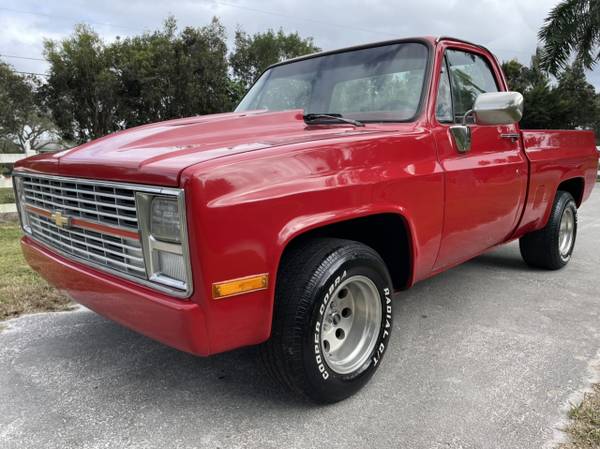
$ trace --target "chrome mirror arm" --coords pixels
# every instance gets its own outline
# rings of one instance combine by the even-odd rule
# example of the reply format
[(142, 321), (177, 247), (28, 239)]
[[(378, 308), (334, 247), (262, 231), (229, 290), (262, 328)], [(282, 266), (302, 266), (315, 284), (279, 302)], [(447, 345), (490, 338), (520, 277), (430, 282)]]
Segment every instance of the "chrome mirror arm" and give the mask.
[(476, 118), (476, 117), (473, 109), (470, 109), (464, 114), (462, 120), (462, 124), (463, 126), (467, 126), (468, 125), (467, 120), (469, 116), (473, 116), (475, 120)]

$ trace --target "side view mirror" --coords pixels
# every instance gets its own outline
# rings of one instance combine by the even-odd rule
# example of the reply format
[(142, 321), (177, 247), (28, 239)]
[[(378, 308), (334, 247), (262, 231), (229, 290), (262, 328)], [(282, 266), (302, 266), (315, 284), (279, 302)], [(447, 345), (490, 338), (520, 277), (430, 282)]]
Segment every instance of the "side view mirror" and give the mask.
[(492, 92), (479, 94), (476, 99), (472, 110), (468, 111), (464, 116), (462, 125), (452, 125), (449, 130), (459, 153), (465, 153), (469, 151), (471, 147), (471, 130), (467, 123), (468, 116), (472, 116), (476, 124), (487, 125), (508, 125), (516, 123), (521, 120), (523, 113), (523, 96), (517, 92)]
[(508, 125), (516, 123), (521, 120), (523, 113), (523, 96), (517, 92), (492, 92), (479, 94), (473, 106), (472, 113), (475, 118), (476, 123), (484, 125)]

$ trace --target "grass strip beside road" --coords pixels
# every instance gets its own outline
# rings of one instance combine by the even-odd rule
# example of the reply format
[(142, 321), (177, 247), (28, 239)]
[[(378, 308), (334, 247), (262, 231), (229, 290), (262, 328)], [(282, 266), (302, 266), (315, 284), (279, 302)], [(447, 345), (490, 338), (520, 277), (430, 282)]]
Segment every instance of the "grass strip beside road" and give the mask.
[(15, 203), (15, 200), (14, 193), (13, 189), (9, 187), (10, 188), (0, 188), (0, 204), (11, 204)]
[(39, 275), (29, 268), (22, 255), (19, 243), (21, 235), (20, 227), (14, 223), (0, 223), (0, 320), (11, 318), (24, 313), (64, 310), (68, 309), (73, 305), (67, 297), (47, 284)]
[(590, 392), (585, 394), (583, 402), (579, 405), (571, 409), (569, 413), (570, 423), (566, 430), (570, 438), (570, 442), (566, 444), (561, 445), (559, 449), (595, 449), (600, 448), (600, 384), (595, 384)]

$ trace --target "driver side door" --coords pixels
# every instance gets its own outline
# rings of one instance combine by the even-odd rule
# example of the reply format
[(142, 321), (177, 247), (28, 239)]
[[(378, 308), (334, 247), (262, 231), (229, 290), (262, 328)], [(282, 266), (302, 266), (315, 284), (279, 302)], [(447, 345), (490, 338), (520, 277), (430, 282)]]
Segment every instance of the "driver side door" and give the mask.
[(504, 90), (498, 69), (494, 70), (487, 53), (451, 48), (446, 48), (441, 69), (440, 67), (436, 112), (436, 124), (434, 132), (438, 149), (438, 158), (444, 172), (445, 182), (445, 199), (444, 222), (440, 250), (433, 270), (439, 270), (466, 260), (507, 239), (517, 225), (525, 198), (527, 183), (527, 162), (522, 149), (518, 125), (487, 125), (471, 124), (471, 147), (467, 153), (460, 153), (449, 131), (451, 124), (461, 123), (466, 112), (472, 109), (476, 97), (481, 93)]

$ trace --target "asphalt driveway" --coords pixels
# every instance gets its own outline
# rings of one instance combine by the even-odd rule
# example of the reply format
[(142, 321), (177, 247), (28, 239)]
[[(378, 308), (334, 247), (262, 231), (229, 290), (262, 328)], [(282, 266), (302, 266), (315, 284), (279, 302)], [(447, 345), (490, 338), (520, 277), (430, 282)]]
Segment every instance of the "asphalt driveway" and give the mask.
[(517, 244), (508, 245), (420, 284), (397, 297), (392, 344), (377, 375), (362, 393), (342, 403), (321, 408), (299, 401), (272, 384), (259, 365), (254, 347), (205, 359), (195, 357), (167, 348), (83, 309), (74, 312), (34, 315), (4, 323), (9, 329), (0, 332), (0, 448), (230, 448), (365, 448), (538, 448), (551, 445), (570, 399), (589, 384), (600, 345), (600, 188), (581, 209), (578, 241), (574, 257), (567, 268), (556, 273), (528, 269), (520, 259)]

